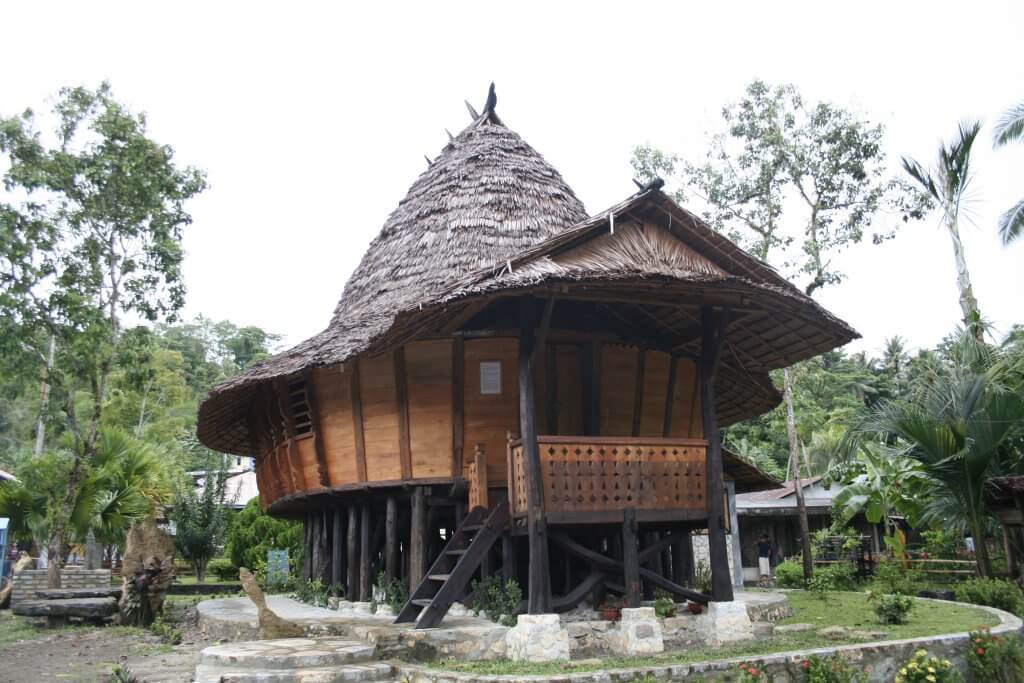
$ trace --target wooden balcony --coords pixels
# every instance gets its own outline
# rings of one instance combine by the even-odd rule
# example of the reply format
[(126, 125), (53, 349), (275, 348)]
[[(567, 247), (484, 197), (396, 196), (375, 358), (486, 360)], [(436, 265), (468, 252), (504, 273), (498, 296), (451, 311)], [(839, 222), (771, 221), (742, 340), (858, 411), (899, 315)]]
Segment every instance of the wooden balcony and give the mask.
[[(706, 473), (707, 442), (703, 440), (666, 438), (542, 436), (538, 440), (543, 489), (543, 510), (550, 523), (596, 523), (622, 521), (625, 508), (636, 509), (638, 521), (698, 520), (707, 518)], [(512, 438), (508, 448), (509, 494), (512, 515), (524, 516), (528, 508), (522, 442)]]

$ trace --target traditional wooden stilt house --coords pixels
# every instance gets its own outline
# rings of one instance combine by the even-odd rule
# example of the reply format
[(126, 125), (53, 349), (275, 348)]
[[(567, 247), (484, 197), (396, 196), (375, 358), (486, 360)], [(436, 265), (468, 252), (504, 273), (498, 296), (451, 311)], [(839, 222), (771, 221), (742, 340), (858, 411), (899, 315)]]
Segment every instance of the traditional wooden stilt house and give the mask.
[[(696, 600), (731, 600), (721, 427), (768, 411), (781, 400), (767, 373), (843, 344), (857, 334), (784, 279), (662, 193), (657, 180), (608, 210), (590, 216), (560, 174), (497, 117), (492, 89), (486, 108), (433, 160), (386, 222), (348, 282), (327, 330), (217, 386), (200, 408), (198, 437), (213, 450), (255, 455), (261, 502), (270, 514), (303, 518), (306, 531), (306, 576), (345, 586), (350, 597), (368, 599), (377, 571), (408, 579), (413, 598), (398, 619), (438, 624), (452, 601), (462, 597), (474, 572), (499, 572), (525, 586), (530, 614), (560, 610), (611, 590), (637, 605), (645, 588), (658, 587)], [(689, 531), (707, 528), (713, 584), (710, 597), (687, 589)]]

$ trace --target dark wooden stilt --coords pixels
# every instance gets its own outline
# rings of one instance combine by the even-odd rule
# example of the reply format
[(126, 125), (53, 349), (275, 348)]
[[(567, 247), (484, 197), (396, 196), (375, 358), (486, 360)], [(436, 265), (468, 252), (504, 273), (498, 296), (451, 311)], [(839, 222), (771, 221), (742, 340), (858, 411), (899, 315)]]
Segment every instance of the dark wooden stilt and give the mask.
[(304, 538), (303, 543), (304, 553), (301, 577), (303, 581), (309, 581), (312, 577), (312, 566), (313, 546), (312, 537), (313, 539), (312, 519), (315, 515), (307, 514), (304, 519)]
[(425, 493), (423, 487), (417, 487), (413, 490), (410, 536), (410, 553), (409, 586), (418, 586), (422, 581), (426, 566), (427, 520)]
[(523, 297), (520, 302), (519, 383), (520, 424), (526, 481), (528, 511), (527, 515), (529, 547), (528, 609), (530, 614), (550, 613), (551, 599), (547, 532), (543, 506), (543, 487), (540, 468), (540, 459), (535, 421), (534, 371), (535, 351), (535, 309), (531, 298)]
[(626, 606), (632, 608), (639, 607), (641, 599), (641, 586), (639, 560), (638, 535), (638, 527), (635, 508), (628, 508), (624, 511), (623, 532), (623, 564)]
[(723, 473), (721, 439), (715, 406), (714, 378), (725, 333), (725, 318), (714, 313), (710, 307), (703, 307), (702, 312), (703, 337), (702, 341), (700, 382), (703, 425), (704, 436), (708, 443), (707, 458), (706, 492), (708, 503), (708, 526), (710, 567), (712, 574), (712, 596), (715, 601), (732, 601), (734, 597), (726, 545)]
[(357, 506), (351, 504), (348, 508), (346, 541), (347, 559), (347, 574), (346, 597), (350, 600), (358, 600), (360, 555), (359, 548), (359, 510)]
[(345, 520), (342, 507), (338, 506), (333, 511), (331, 553), (331, 586), (337, 592), (343, 584), (345, 579), (344, 574), (345, 570), (344, 547), (345, 540), (344, 531)]
[[(649, 557), (645, 564), (647, 569), (661, 576), (665, 576), (664, 569), (661, 560), (661, 554), (656, 552)], [(661, 535), (657, 532), (648, 532), (643, 535), (645, 548), (649, 548), (658, 545)], [(649, 582), (644, 582), (643, 591), (645, 600), (654, 600), (654, 586)]]
[(502, 577), (505, 582), (516, 579), (518, 574), (515, 552), (514, 540), (510, 533), (505, 533), (502, 538)]
[(367, 601), (371, 599), (372, 588), (371, 567), (371, 508), (369, 503), (364, 503), (360, 515), (360, 548), (361, 546), (359, 569), (359, 601)]
[(397, 501), (395, 496), (389, 496), (386, 505), (385, 557), (385, 570), (388, 577), (393, 578), (398, 575), (398, 546), (397, 523)]

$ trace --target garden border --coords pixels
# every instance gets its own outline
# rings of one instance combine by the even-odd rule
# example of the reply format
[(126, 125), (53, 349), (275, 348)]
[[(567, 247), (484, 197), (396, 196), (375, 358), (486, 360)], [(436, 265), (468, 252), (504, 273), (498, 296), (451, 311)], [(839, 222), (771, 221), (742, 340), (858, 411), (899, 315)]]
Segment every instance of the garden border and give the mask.
[[(769, 674), (769, 680), (792, 680), (801, 673), (801, 662), (813, 655), (822, 657), (837, 653), (858, 666), (870, 668), (870, 681), (890, 681), (902, 665), (919, 649), (924, 648), (932, 655), (952, 661), (961, 672), (966, 672), (965, 647), (969, 637), (968, 631), (932, 636), (789, 651), (766, 655), (687, 663), (557, 674), (530, 675), (518, 674), (503, 675), (454, 672), (397, 661), (390, 662), (400, 680), (410, 683), (513, 683), (541, 681), (560, 683), (622, 683), (650, 676), (660, 681), (693, 681), (695, 676), (735, 674), (739, 664), (745, 662), (753, 663)], [(1021, 633), (1024, 622), (1013, 614), (991, 607), (925, 598), (914, 599), (977, 608), (997, 616), (1001, 623), (991, 628), (992, 634)]]

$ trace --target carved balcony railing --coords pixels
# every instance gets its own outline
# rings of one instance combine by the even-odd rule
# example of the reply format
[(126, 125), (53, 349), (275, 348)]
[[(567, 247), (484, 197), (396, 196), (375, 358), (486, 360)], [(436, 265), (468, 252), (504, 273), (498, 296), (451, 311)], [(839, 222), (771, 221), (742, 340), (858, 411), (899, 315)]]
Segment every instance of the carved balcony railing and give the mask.
[[(694, 439), (619, 437), (538, 436), (543, 496), (543, 512), (550, 517), (570, 519), (574, 515), (596, 519), (631, 508), (641, 511), (663, 511), (667, 518), (688, 516), (695, 519), (706, 513), (706, 441)], [(527, 512), (526, 477), (522, 444), (519, 439), (510, 439), (508, 451), (509, 496), (514, 516)]]

